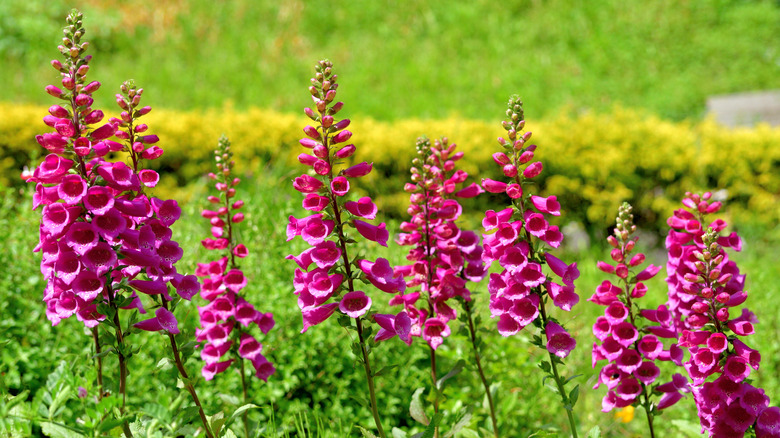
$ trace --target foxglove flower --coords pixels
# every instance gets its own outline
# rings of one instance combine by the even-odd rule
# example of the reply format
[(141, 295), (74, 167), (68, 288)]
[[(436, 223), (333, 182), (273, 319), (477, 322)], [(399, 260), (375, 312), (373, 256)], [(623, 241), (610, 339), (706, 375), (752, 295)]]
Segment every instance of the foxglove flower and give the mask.
[[(261, 354), (262, 346), (250, 332), (254, 324), (265, 336), (274, 325), (272, 313), (262, 313), (244, 298), (243, 290), (249, 282), (236, 261), (249, 254), (246, 246), (238, 243), (238, 224), (244, 221), (244, 214), (239, 211), (244, 205), (244, 201), (236, 199), (236, 187), (241, 181), (233, 175), (234, 160), (229, 140), (223, 136), (219, 140), (215, 155), (217, 172), (208, 174), (219, 195), (207, 197), (217, 210), (204, 209), (200, 215), (209, 220), (212, 235), (225, 242), (217, 244), (215, 239), (207, 238), (201, 242), (206, 249), (225, 251), (219, 260), (208, 263), (199, 263), (196, 274), (205, 280), (200, 296), (210, 303), (198, 309), (202, 326), (196, 330), (196, 339), (205, 343), (202, 358), (205, 363), (202, 369), (202, 376), (210, 381), (214, 376), (227, 370), (231, 364), (246, 360), (255, 368), (255, 376), (265, 381), (276, 371), (272, 363)], [(185, 289), (188, 285), (183, 278), (177, 286)], [(240, 343), (226, 340), (231, 337), (240, 337)], [(242, 372), (241, 376), (244, 383), (245, 376)], [(165, 207), (160, 203), (160, 210)]]
[[(573, 404), (562, 388), (565, 383), (559, 377), (557, 367), (574, 347), (576, 343), (560, 324), (549, 316), (545, 304), (549, 296), (554, 305), (569, 312), (579, 300), (573, 282), (580, 276), (575, 264), (569, 265), (551, 256), (543, 247), (558, 248), (564, 238), (557, 225), (550, 223), (550, 216), (560, 216), (560, 206), (555, 197), (542, 198), (523, 191), (528, 182), (540, 174), (543, 168), (542, 162), (532, 162), (537, 145), (529, 144), (532, 132), (522, 132), (525, 125), (522, 103), (518, 96), (512, 96), (508, 103), (507, 120), (502, 123), (509, 139), (498, 138), (502, 151), (494, 154), (493, 158), (507, 181), (483, 180), (484, 189), (495, 194), (505, 193), (511, 206), (499, 211), (490, 210), (485, 213), (482, 258), (488, 264), (499, 263), (500, 272), (491, 274), (488, 285), (491, 316), (497, 319), (497, 329), (502, 336), (512, 336), (532, 324), (547, 335), (547, 344), (537, 335), (533, 343), (549, 352), (549, 360), (541, 364), (543, 370), (558, 383), (562, 404), (566, 407), (571, 427), (575, 428), (571, 408)], [(544, 274), (543, 264), (549, 264), (553, 275)]]
[(719, 211), (723, 205), (719, 202), (713, 202), (711, 193), (701, 194), (687, 193), (682, 202), (685, 208), (676, 210), (668, 222), (671, 228), (666, 240), (669, 259), (667, 266), (667, 280), (670, 313), (680, 337), (679, 345), (689, 351), (690, 357), (683, 365), (693, 382), (693, 391), (703, 432), (713, 437), (728, 436), (740, 437), (753, 427), (759, 437), (767, 430), (763, 419), (776, 415), (777, 407), (769, 408), (769, 398), (762, 389), (753, 386), (745, 380), (759, 368), (760, 354), (749, 347), (740, 339), (754, 333), (755, 316), (744, 307), (738, 316), (733, 308), (745, 302), (747, 294), (744, 290), (745, 276), (728, 256), (726, 248), (741, 250), (741, 241), (735, 233), (725, 236), (720, 235), (727, 225), (721, 218), (710, 222), (707, 216)]
[[(147, 313), (139, 295), (158, 306), (154, 317), (134, 324), (135, 329), (166, 332), (180, 365), (174, 337), (179, 331), (176, 318), (169, 309), (170, 296), (168, 284), (180, 275), (174, 266), (184, 253), (172, 237), (171, 225), (179, 218), (180, 210), (175, 200), (162, 200), (146, 195), (142, 182), (156, 181), (155, 172), (142, 167), (144, 160), (153, 160), (161, 155), (157, 136), (145, 134), (149, 127), (139, 120), (152, 109), (140, 104), (143, 91), (130, 80), (122, 84), (116, 98), (122, 113), (105, 121), (103, 111), (92, 108), (92, 95), (101, 86), (99, 82), (86, 80), (91, 56), (83, 56), (89, 44), (83, 41), (82, 14), (74, 10), (69, 16), (63, 43), (59, 48), (65, 61), (53, 60), (52, 65), (61, 75), (62, 89), (51, 85), (45, 88), (48, 93), (63, 102), (51, 107), (43, 122), (54, 130), (35, 138), (50, 153), (27, 180), (37, 185), (32, 208), (41, 208), (40, 244), (34, 250), (42, 252), (41, 269), (46, 281), (43, 299), (46, 305), (46, 315), (53, 325), (74, 315), (92, 330), (97, 350), (102, 346), (96, 326), (106, 320), (109, 312), (111, 320), (106, 329), (113, 332), (112, 351), (119, 358), (119, 390), (124, 404), (128, 371), (126, 353), (132, 350), (126, 343), (119, 309)], [(197, 286), (190, 283), (181, 298), (189, 299)], [(114, 162), (107, 160), (109, 152), (125, 152)], [(191, 383), (186, 383), (194, 400), (200, 406)], [(125, 435), (130, 435), (129, 423), (124, 420)], [(180, 374), (186, 379), (186, 371), (179, 367)], [(213, 436), (205, 422), (206, 435)], [(206, 418), (200, 408), (202, 420)]]
[[(484, 277), (485, 271), (479, 239), (475, 232), (461, 230), (456, 223), (463, 209), (456, 199), (462, 191), (457, 189), (469, 178), (467, 173), (455, 167), (464, 154), (455, 152), (456, 144), (448, 144), (448, 138), (432, 141), (424, 137), (417, 139), (417, 157), (412, 161), (411, 182), (406, 185), (405, 190), (410, 193), (410, 205), (408, 209), (411, 219), (401, 225), (402, 232), (396, 239), (397, 244), (411, 247), (407, 259), (413, 264), (398, 267), (394, 270), (408, 278), (407, 287), (419, 286), (420, 294), (414, 295), (415, 299), (402, 299), (398, 295), (392, 303), (403, 304), (408, 314), (419, 315), (425, 310), (424, 317), (414, 320), (415, 336), (422, 336), (434, 351), (441, 343), (443, 338), (451, 332), (447, 324), (458, 316), (448, 301), (458, 297), (469, 302), (472, 296), (466, 286), (466, 280), (478, 282)], [(471, 184), (465, 194), (470, 198), (484, 191), (479, 185)], [(416, 299), (421, 296), (427, 300), (420, 305)]]
[[(687, 379), (678, 374), (675, 381), (659, 385), (655, 383), (660, 375), (660, 370), (654, 360), (673, 360), (671, 351), (679, 348), (674, 343), (666, 351), (660, 337), (655, 335), (651, 325), (671, 331), (672, 323), (667, 309), (663, 305), (657, 309), (647, 309), (637, 312), (638, 304), (637, 300), (645, 295), (647, 288), (642, 281), (648, 280), (658, 272), (657, 267), (650, 265), (639, 272), (639, 266), (646, 260), (643, 253), (632, 255), (638, 239), (631, 237), (637, 229), (633, 222), (632, 206), (625, 203), (620, 207), (613, 234), (607, 239), (612, 249), (610, 254), (613, 264), (601, 260), (597, 266), (603, 272), (615, 276), (615, 285), (609, 280), (604, 281), (589, 300), (606, 307), (604, 316), (598, 318), (593, 327), (593, 333), (600, 342), (593, 345), (592, 358), (593, 367), (601, 360), (608, 360), (602, 368), (594, 390), (603, 384), (609, 388), (602, 401), (602, 411), (607, 412), (615, 408), (640, 405), (645, 409), (650, 430), (653, 431), (653, 419), (659, 409), (664, 409), (676, 403), (690, 390)], [(663, 396), (657, 403), (653, 398), (660, 387), (664, 387)], [(640, 324), (643, 318), (647, 323)]]
[[(380, 437), (384, 435), (377, 409), (364, 325), (374, 323), (371, 294), (356, 289), (355, 280), (366, 280), (387, 293), (403, 292), (407, 286), (400, 275), (394, 275), (388, 261), (383, 259), (355, 261), (349, 256), (348, 245), (353, 242), (349, 227), (366, 239), (386, 246), (389, 234), (384, 223), (375, 225), (368, 222), (377, 216), (376, 206), (370, 198), (350, 199), (350, 192), (359, 179), (369, 174), (374, 166), (370, 163), (362, 162), (351, 165), (345, 163), (356, 151), (354, 144), (346, 144), (353, 135), (348, 129), (350, 119), (335, 119), (344, 104), (335, 100), (339, 85), (330, 61), (324, 60), (317, 63), (309, 90), (315, 108), (305, 108), (304, 112), (313, 123), (302, 130), (307, 137), (300, 140), (300, 144), (311, 151), (298, 156), (299, 162), (312, 170), (294, 179), (293, 188), (304, 195), (302, 207), (313, 214), (300, 218), (290, 215), (286, 237), (291, 240), (298, 236), (311, 246), (300, 254), (287, 256), (300, 267), (295, 270), (293, 284), (303, 321), (302, 333), (326, 321), (338, 310), (341, 315), (338, 322), (343, 326), (354, 327), (358, 335), (353, 351), (360, 351), (367, 378), (372, 412)], [(387, 333), (394, 331), (404, 340), (406, 336), (401, 324), (397, 328), (383, 320), (381, 340), (388, 338)]]

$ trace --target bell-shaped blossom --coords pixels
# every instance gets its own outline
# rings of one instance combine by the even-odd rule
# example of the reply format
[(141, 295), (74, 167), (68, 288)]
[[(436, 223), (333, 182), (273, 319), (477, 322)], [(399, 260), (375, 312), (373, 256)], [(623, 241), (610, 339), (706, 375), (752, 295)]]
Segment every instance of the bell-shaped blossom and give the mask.
[(567, 357), (571, 351), (576, 347), (576, 340), (558, 324), (554, 322), (548, 322), (545, 331), (547, 342), (547, 349), (553, 354), (561, 358)]
[[(208, 197), (209, 202), (220, 205), (216, 210), (204, 209), (201, 214), (221, 236), (218, 240), (204, 243), (205, 248), (225, 252), (221, 258), (207, 263), (199, 263), (194, 276), (177, 275), (171, 282), (183, 298), (190, 299), (200, 290), (202, 298), (210, 303), (200, 309), (201, 328), (196, 331), (198, 340), (205, 342), (204, 351), (218, 351), (224, 354), (230, 353), (239, 360), (248, 360), (255, 369), (255, 376), (265, 381), (275, 372), (275, 367), (261, 353), (263, 346), (250, 332), (255, 325), (266, 335), (274, 325), (273, 314), (260, 312), (241, 295), (244, 289), (250, 287), (249, 279), (237, 265), (235, 260), (248, 256), (248, 248), (243, 244), (237, 243), (236, 227), (244, 220), (243, 213), (236, 212), (244, 206), (244, 201), (236, 199), (236, 187), (240, 182), (239, 178), (234, 178), (232, 172), (234, 163), (229, 140), (223, 136), (219, 141), (216, 153), (216, 164), (218, 172), (209, 174), (219, 195)], [(288, 239), (300, 235), (316, 240), (317, 228), (324, 225), (321, 214), (298, 220), (291, 216), (288, 231)], [(161, 218), (160, 226), (167, 227), (179, 218), (180, 212), (178, 205), (152, 199), (152, 206)], [(203, 359), (206, 363), (201, 372), (205, 379), (211, 379), (217, 374), (226, 371), (235, 359), (219, 362)], [(331, 252), (337, 251), (325, 242), (317, 257), (320, 262), (333, 258)], [(313, 182), (305, 174), (300, 180), (304, 186)], [(238, 332), (239, 344), (229, 341), (234, 332)], [(199, 287), (196, 276), (203, 278), (203, 288)], [(307, 252), (308, 261), (307, 266), (311, 263), (311, 258)]]
[(133, 325), (136, 328), (147, 331), (159, 331), (164, 330), (171, 334), (179, 334), (178, 322), (173, 313), (164, 308), (160, 307), (155, 312), (155, 317), (153, 318), (141, 321)]

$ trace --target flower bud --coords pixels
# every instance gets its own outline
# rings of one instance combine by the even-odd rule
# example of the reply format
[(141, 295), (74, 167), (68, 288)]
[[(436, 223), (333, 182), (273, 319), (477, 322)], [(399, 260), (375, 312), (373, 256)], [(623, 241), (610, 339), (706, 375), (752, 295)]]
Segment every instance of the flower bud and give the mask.
[(52, 85), (48, 85), (45, 89), (47, 93), (56, 98), (60, 98), (63, 94), (62, 90)]
[(64, 76), (61, 82), (62, 82), (63, 87), (69, 90), (73, 90), (75, 87), (75, 82), (71, 76)]
[(504, 175), (510, 178), (512, 178), (516, 176), (518, 172), (518, 170), (514, 165), (510, 164), (506, 164), (502, 169)]
[(728, 302), (730, 298), (731, 297), (729, 293), (725, 292), (720, 292), (716, 297), (716, 301), (722, 304), (724, 304)]
[(718, 310), (716, 314), (716, 319), (717, 317), (718, 321), (723, 322), (727, 321), (729, 318), (729, 313), (728, 308), (722, 308)]
[(539, 175), (542, 171), (543, 167), (542, 163), (537, 161), (531, 164), (524, 170), (523, 175), (527, 178), (533, 178)]
[(335, 154), (336, 157), (342, 159), (347, 158), (353, 155), (356, 150), (356, 148), (353, 143), (349, 145), (345, 146), (338, 150)]
[(321, 159), (327, 159), (328, 157), (328, 148), (327, 148), (323, 145), (318, 145), (313, 148), (313, 151), (315, 155), (315, 156)]

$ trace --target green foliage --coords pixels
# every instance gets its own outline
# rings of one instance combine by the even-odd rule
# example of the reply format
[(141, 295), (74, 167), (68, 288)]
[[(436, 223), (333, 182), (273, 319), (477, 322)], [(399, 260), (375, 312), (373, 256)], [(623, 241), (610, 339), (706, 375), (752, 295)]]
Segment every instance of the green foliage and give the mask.
[[(228, 100), (240, 108), (259, 106), (290, 112), (298, 110), (307, 93), (300, 86), (306, 82), (313, 60), (331, 58), (346, 83), (340, 93), (355, 113), (387, 120), (411, 117), (442, 118), (453, 114), (490, 121), (502, 108), (505, 95), (523, 89), (523, 98), (535, 114), (550, 116), (563, 106), (604, 110), (616, 103), (647, 109), (673, 119), (700, 116), (707, 95), (776, 87), (780, 68), (776, 29), (780, 26), (780, 6), (773, 0), (624, 1), (604, 0), (595, 5), (577, 0), (533, 0), (448, 2), (428, 0), (400, 7), (388, 2), (348, 0), (322, 6), (303, 1), (237, 0), (224, 4), (207, 0), (164, 2), (140, 0), (130, 5), (105, 0), (81, 2), (88, 23), (87, 34), (99, 62), (103, 85), (120, 84), (129, 72), (167, 108), (219, 108)], [(74, 3), (61, 0), (4, 0), (0, 5), (0, 82), (6, 85), (3, 99), (49, 104), (40, 86), (56, 77), (48, 65), (60, 36), (56, 30)], [(99, 108), (113, 103), (113, 90), (97, 94)]]
[[(249, 280), (248, 297), (263, 311), (274, 311), (276, 325), (264, 342), (263, 352), (278, 368), (267, 384), (252, 378), (248, 402), (241, 400), (241, 382), (236, 372), (222, 373), (209, 383), (199, 378), (196, 385), (207, 414), (230, 417), (247, 402), (263, 408), (247, 410), (252, 431), (263, 437), (301, 436), (338, 438), (361, 436), (356, 424), (373, 431), (372, 414), (350, 397), (366, 393), (365, 382), (348, 346), (356, 333), (340, 328), (335, 318), (300, 335), (301, 317), (292, 292), (293, 263), (283, 257), (303, 250), (307, 246), (297, 239), (286, 243), (285, 225), (288, 215), (301, 216), (300, 195), (288, 185), (293, 174), (281, 167), (253, 169), (255, 178), (246, 178), (238, 189), (246, 203), (246, 218), (241, 237), (251, 251), (241, 264)], [(0, 347), (0, 411), (13, 400), (13, 418), (1, 417), (0, 427), (23, 436), (41, 435), (43, 425), (54, 434), (60, 425), (72, 426), (116, 407), (117, 397), (108, 397), (101, 407), (93, 400), (97, 392), (89, 333), (73, 317), (52, 328), (44, 316), (38, 254), (30, 254), (35, 244), (40, 211), (30, 211), (30, 186), (22, 190), (0, 190), (0, 248)], [(481, 334), (483, 363), (493, 385), (501, 436), (528, 436), (540, 429), (568, 431), (567, 421), (558, 406), (558, 395), (548, 391), (536, 364), (548, 355), (532, 345), (533, 328), (509, 339), (498, 336), (487, 309), (484, 281), (475, 292), (475, 317), (480, 315), (485, 329)], [(175, 386), (177, 371), (160, 360), (167, 354), (165, 337), (132, 334), (131, 341), (140, 351), (131, 358), (128, 401), (136, 420), (130, 426), (140, 436), (192, 435), (199, 424), (188, 394)], [(603, 389), (591, 390), (596, 378), (590, 362), (591, 324), (604, 309), (584, 301), (604, 278), (594, 263), (606, 250), (597, 246), (590, 251), (561, 257), (578, 263), (582, 274), (576, 285), (583, 301), (572, 312), (561, 317), (579, 344), (566, 360), (566, 376), (582, 374), (576, 411), (582, 434), (598, 425), (603, 437), (637, 436), (647, 430), (640, 415), (627, 425), (600, 411)], [(780, 341), (770, 336), (780, 328), (776, 281), (780, 274), (777, 249), (780, 236), (770, 229), (744, 227), (745, 251), (732, 256), (747, 275), (748, 304), (760, 320), (750, 345), (762, 351), (762, 371), (757, 373), (755, 383), (771, 394), (780, 393), (780, 379), (772, 370), (780, 368)], [(410, 348), (394, 339), (373, 345), (372, 367), (383, 372), (376, 377), (378, 402), (386, 430), (397, 429), (410, 436), (426, 431), (409, 416), (409, 405), (416, 388), (430, 385), (428, 347), (417, 342)], [(442, 404), (441, 433), (460, 423), (470, 406), (471, 418), (455, 437), (490, 436), (484, 390), (472, 364), (468, 366), (447, 381), (446, 398)], [(183, 216), (172, 228), (186, 256), (178, 265), (182, 273), (191, 273), (196, 264), (214, 256), (200, 247), (199, 240), (209, 234), (209, 224), (198, 215), (205, 204), (206, 180), (193, 180), (190, 202), (182, 202)], [(470, 363), (471, 345), (465, 335), (454, 335), (436, 351), (440, 370), (452, 370), (462, 358)], [(697, 422), (692, 399), (688, 397), (662, 415), (670, 425)], [(197, 308), (203, 301), (179, 304), (180, 327), (190, 330), (197, 326)], [(660, 276), (648, 283), (648, 308), (664, 302), (667, 288)], [(106, 391), (116, 395), (117, 382), (115, 354), (104, 357)], [(391, 246), (371, 255), (386, 257), (393, 263), (402, 263), (404, 252)], [(184, 365), (196, 377), (202, 365), (195, 351)], [(222, 431), (243, 437), (241, 421), (231, 421)], [(377, 312), (391, 311), (380, 296), (372, 296)], [(77, 399), (77, 387), (87, 388), (88, 399)], [(661, 265), (662, 258), (649, 253), (650, 262)], [(107, 424), (109, 434), (118, 435), (121, 429)], [(390, 222), (387, 229), (396, 230), (398, 225)]]

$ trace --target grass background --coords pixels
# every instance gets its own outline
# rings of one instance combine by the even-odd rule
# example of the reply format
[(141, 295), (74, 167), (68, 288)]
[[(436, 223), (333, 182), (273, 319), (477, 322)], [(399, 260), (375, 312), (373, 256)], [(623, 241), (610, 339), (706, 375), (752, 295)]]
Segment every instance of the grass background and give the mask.
[(408, 2), (347, 0), (325, 4), (305, 1), (238, 0), (219, 2), (208, 0), (139, 0), (132, 2), (113, 0), (5, 0), (0, 5), (0, 83), (4, 84), (3, 100), (50, 103), (42, 88), (56, 77), (47, 62), (55, 57), (64, 15), (74, 6), (84, 11), (87, 39), (93, 43), (95, 64), (106, 87), (96, 95), (100, 106), (111, 103), (119, 83), (132, 77), (156, 96), (152, 106), (185, 109), (219, 107), (229, 102), (240, 108), (254, 106), (285, 111), (299, 111), (309, 98), (304, 86), (317, 59), (331, 58), (345, 84), (340, 95), (355, 113), (385, 120), (414, 117), (437, 118), (453, 115), (486, 120), (502, 112), (507, 95), (518, 93), (524, 98), (529, 118), (552, 115), (562, 107), (603, 110), (616, 103), (649, 110), (670, 119), (702, 116), (707, 95), (780, 87), (780, 4), (773, 0), (666, 0), (647, 2), (636, 0), (569, 0), (453, 1), (435, 0)]

